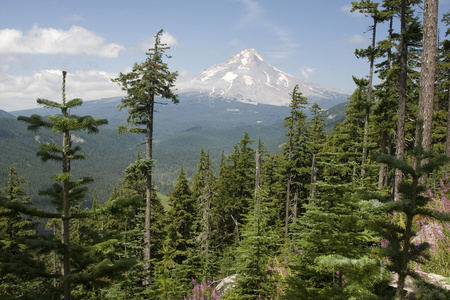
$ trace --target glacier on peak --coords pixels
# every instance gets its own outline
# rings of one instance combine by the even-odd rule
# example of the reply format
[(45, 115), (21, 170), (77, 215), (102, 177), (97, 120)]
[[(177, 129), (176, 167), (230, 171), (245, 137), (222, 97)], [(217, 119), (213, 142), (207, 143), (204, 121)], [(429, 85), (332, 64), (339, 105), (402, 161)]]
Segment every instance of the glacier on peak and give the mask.
[(291, 103), (291, 98), (290, 94), (297, 83), (299, 86), (299, 90), (308, 98), (310, 103), (317, 102), (324, 108), (328, 108), (339, 103), (346, 101), (349, 94), (339, 90), (322, 86), (308, 81), (303, 80), (282, 71), (274, 67), (265, 61), (261, 55), (254, 49), (246, 49), (232, 56), (222, 63), (212, 65), (201, 72), (198, 75), (181, 85), (177, 84), (179, 93), (187, 92), (192, 93), (208, 94), (211, 97), (221, 97), (227, 99), (233, 99), (240, 102), (256, 104), (260, 103), (281, 106), (287, 106)]

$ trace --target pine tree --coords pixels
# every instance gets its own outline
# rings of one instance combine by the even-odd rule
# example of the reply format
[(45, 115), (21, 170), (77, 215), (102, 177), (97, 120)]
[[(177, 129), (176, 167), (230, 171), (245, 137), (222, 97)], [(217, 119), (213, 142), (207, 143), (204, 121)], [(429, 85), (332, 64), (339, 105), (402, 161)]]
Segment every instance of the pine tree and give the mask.
[[(24, 189), (28, 183), (23, 177), (18, 174), (14, 163), (9, 170), (7, 187), (0, 189), (0, 295), (4, 298), (12, 299), (36, 297), (36, 299), (53, 297), (55, 292), (51, 285), (51, 280), (46, 273), (46, 269), (45, 262), (40, 252), (44, 249), (49, 250), (42, 244), (35, 247), (37, 239), (36, 232), (37, 222), (27, 215), (23, 214), (23, 208), (31, 208), (32, 204), (30, 198), (26, 193)], [(4, 192), (5, 198), (1, 196), (2, 192)]]
[[(128, 108), (128, 115), (127, 123), (131, 128), (120, 127), (119, 132), (128, 132), (146, 135), (146, 157), (142, 160), (141, 165), (145, 167), (146, 187), (145, 237), (144, 259), (146, 262), (146, 269), (150, 269), (151, 249), (151, 223), (152, 183), (152, 168), (153, 162), (152, 157), (153, 129), (155, 98), (159, 96), (170, 100), (175, 103), (179, 102), (177, 95), (173, 93), (172, 89), (177, 76), (177, 72), (170, 72), (167, 64), (163, 62), (163, 57), (166, 50), (171, 49), (160, 41), (164, 30), (161, 30), (156, 34), (154, 47), (147, 52), (147, 59), (140, 64), (135, 64), (131, 72), (125, 74), (120, 73), (118, 77), (112, 80), (122, 86), (122, 90), (127, 91), (127, 97), (122, 100), (119, 109)], [(145, 285), (149, 283), (150, 277), (144, 280)]]
[[(287, 128), (286, 136), (289, 138), (282, 151), (286, 158), (286, 175), (287, 183), (285, 213), (285, 237), (289, 232), (290, 211), (292, 210), (292, 217), (295, 221), (297, 217), (298, 207), (298, 199), (306, 199), (309, 192), (309, 186), (310, 178), (307, 177), (310, 173), (310, 161), (311, 163), (310, 153), (306, 147), (309, 135), (309, 129), (306, 120), (307, 117), (304, 111), (308, 103), (306, 97), (304, 97), (299, 89), (297, 84), (291, 94), (291, 102), (289, 106), (291, 110), (290, 116), (285, 117), (283, 126)], [(291, 202), (293, 203), (291, 209)]]
[(377, 160), (400, 170), (408, 177), (403, 179), (399, 187), (399, 191), (402, 197), (397, 201), (393, 202), (388, 199), (378, 196), (376, 198), (384, 203), (383, 211), (387, 214), (399, 215), (405, 222), (403, 227), (394, 220), (388, 219), (383, 222), (379, 222), (378, 227), (380, 233), (388, 242), (384, 255), (390, 258), (389, 270), (398, 274), (396, 299), (404, 299), (405, 296), (404, 291), (405, 280), (408, 275), (418, 279), (414, 271), (410, 267), (410, 262), (422, 262), (427, 258), (426, 251), (429, 247), (429, 243), (415, 244), (412, 241), (416, 233), (413, 229), (414, 218), (419, 215), (441, 220), (450, 220), (450, 215), (427, 208), (426, 204), (431, 200), (425, 194), (426, 186), (420, 183), (422, 177), (427, 175), (437, 170), (449, 162), (449, 158), (442, 155), (437, 155), (431, 151), (425, 151), (421, 142), (423, 129), (420, 123), (419, 130), (419, 141), (418, 146), (414, 146), (408, 153), (418, 161), (413, 167), (404, 160), (399, 160), (393, 156), (385, 155), (380, 155)]
[[(394, 144), (395, 132), (391, 129), (395, 127), (394, 119), (396, 116), (398, 104), (397, 103), (397, 80), (395, 77), (395, 65), (393, 68), (395, 43), (398, 36), (394, 31), (393, 26), (393, 20), (398, 8), (391, 6), (391, 1), (383, 3), (383, 10), (380, 12), (389, 23), (387, 38), (378, 42), (377, 45), (379, 57), (385, 59), (376, 64), (378, 75), (382, 82), (375, 87), (374, 94), (376, 100), (373, 117), (375, 131), (373, 136), (380, 136), (380, 152), (383, 154), (391, 154), (394, 149)], [(379, 190), (388, 185), (389, 178), (388, 177), (389, 171), (385, 165), (381, 164), (379, 173), (378, 186)]]
[(276, 284), (268, 280), (269, 270), (267, 266), (273, 259), (273, 247), (276, 243), (277, 238), (268, 224), (269, 220), (269, 200), (263, 188), (260, 191), (261, 201), (256, 203), (254, 207), (246, 217), (246, 224), (242, 232), (242, 240), (239, 246), (236, 250), (236, 275), (237, 291), (239, 299), (267, 299), (271, 296), (276, 295)]
[(203, 278), (213, 278), (216, 267), (213, 260), (212, 241), (212, 222), (211, 205), (213, 202), (214, 192), (213, 187), (215, 179), (212, 164), (209, 153), (205, 153), (202, 146), (199, 162), (197, 166), (197, 170), (193, 177), (192, 195), (195, 203), (199, 210), (199, 214), (196, 227), (198, 231), (197, 240), (197, 250), (201, 266), (201, 274)]
[(69, 110), (82, 105), (82, 100), (78, 98), (73, 99), (66, 102), (65, 91), (66, 72), (63, 70), (62, 99), (62, 103), (44, 99), (38, 99), (37, 103), (48, 108), (57, 108), (61, 110), (61, 115), (52, 115), (45, 119), (38, 115), (33, 115), (29, 117), (19, 116), (18, 119), (29, 124), (28, 129), (32, 131), (36, 131), (42, 128), (50, 129), (54, 132), (59, 132), (62, 136), (62, 143), (61, 147), (54, 143), (41, 145), (37, 154), (44, 162), (50, 160), (58, 161), (62, 163), (62, 173), (52, 176), (56, 182), (55, 186), (60, 193), (61, 205), (62, 236), (63, 256), (62, 264), (63, 286), (64, 299), (71, 299), (71, 265), (70, 227), (71, 215), (70, 209), (73, 205), (73, 199), (78, 197), (85, 191), (79, 187), (91, 181), (93, 178), (86, 177), (76, 180), (72, 180), (71, 165), (71, 161), (86, 158), (84, 154), (79, 153), (81, 149), (79, 146), (72, 146), (71, 135), (71, 131), (85, 130), (89, 133), (97, 133), (99, 126), (107, 124), (107, 120), (101, 119), (95, 119), (90, 116), (79, 117), (75, 115), (69, 114)]
[(372, 32), (371, 45), (366, 49), (359, 49), (354, 52), (358, 58), (364, 57), (368, 58), (370, 63), (368, 81), (367, 97), (365, 105), (365, 119), (364, 126), (363, 145), (361, 166), (361, 180), (364, 181), (365, 175), (365, 166), (368, 155), (369, 119), (372, 105), (373, 105), (372, 89), (373, 83), (374, 63), (375, 59), (378, 55), (378, 49), (376, 49), (376, 32), (377, 24), (383, 22), (385, 19), (378, 9), (379, 4), (368, 0), (364, 0), (359, 2), (352, 2), (352, 11), (358, 10), (359, 12), (370, 16), (373, 21), (373, 25), (369, 28)]
[(285, 299), (368, 299), (373, 298), (373, 285), (380, 276), (380, 261), (369, 257), (374, 248), (369, 246), (372, 241), (376, 241), (375, 233), (367, 228), (372, 217), (367, 205), (358, 197), (359, 184), (353, 181), (343, 180), (341, 176), (342, 164), (337, 162), (340, 154), (329, 154), (329, 161), (322, 163), (324, 170), (323, 179), (317, 182), (316, 198), (306, 205), (306, 211), (299, 219), (299, 223), (293, 230), (291, 265), (292, 276), (288, 278), (288, 288)]
[(315, 183), (317, 180), (318, 171), (317, 166), (317, 155), (322, 151), (326, 139), (325, 134), (325, 124), (323, 120), (324, 116), (323, 114), (324, 110), (316, 103), (314, 103), (309, 110), (311, 111), (312, 117), (310, 121), (310, 143), (309, 147), (312, 153), (311, 176), (309, 198), (314, 200), (315, 194)]
[(244, 136), (238, 144), (234, 145), (234, 150), (229, 157), (222, 156), (218, 177), (216, 181), (213, 189), (216, 193), (211, 208), (214, 221), (213, 230), (214, 248), (221, 252), (229, 246), (239, 241), (240, 231), (243, 224), (243, 216), (247, 214), (254, 197), (254, 191), (255, 151), (249, 146), (253, 142), (246, 132)]
[(166, 244), (171, 251), (172, 249), (172, 259), (176, 264), (180, 264), (189, 257), (190, 248), (193, 246), (193, 228), (196, 217), (197, 210), (194, 203), (189, 185), (183, 168), (182, 166), (174, 191), (169, 196), (170, 209), (167, 214), (170, 221), (166, 226)]
[(365, 106), (368, 81), (365, 78), (359, 79), (352, 77), (357, 87), (350, 98), (350, 102), (346, 107), (346, 119), (340, 124), (336, 124), (331, 135), (327, 138), (326, 147), (328, 153), (339, 153), (339, 156), (335, 158), (342, 164), (341, 175), (345, 181), (353, 180), (357, 180), (357, 170), (361, 167), (360, 155), (361, 147), (363, 140), (363, 130), (365, 114)]

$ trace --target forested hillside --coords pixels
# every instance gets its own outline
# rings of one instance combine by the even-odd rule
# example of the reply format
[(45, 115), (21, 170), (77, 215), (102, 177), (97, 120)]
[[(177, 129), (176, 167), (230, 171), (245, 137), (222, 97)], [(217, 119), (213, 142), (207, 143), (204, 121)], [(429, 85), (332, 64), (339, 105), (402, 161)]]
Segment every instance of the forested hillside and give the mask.
[[(127, 94), (118, 105), (125, 111), (118, 136), (103, 117), (75, 113), (85, 105), (81, 99), (65, 99), (66, 72), (62, 72), (62, 102), (38, 99), (38, 105), (57, 110), (57, 114), (46, 117), (37, 114), (19, 116), (18, 120), (1, 118), (0, 136), (2, 155), (13, 155), (17, 147), (25, 149), (26, 156), (10, 165), (0, 165), (9, 170), (0, 196), (0, 296), (6, 299), (378, 299), (450, 299), (450, 182), (448, 176), (450, 145), (450, 39), (450, 12), (445, 15), (446, 39), (437, 43), (437, 0), (423, 2), (425, 11), (420, 11), (421, 1), (384, 1), (380, 4), (365, 0), (352, 2), (352, 11), (362, 13), (373, 21), (371, 42), (366, 49), (356, 49), (356, 57), (368, 62), (367, 76), (353, 79), (356, 87), (345, 107), (345, 115), (334, 111), (327, 118), (318, 103), (311, 103), (297, 84), (289, 94), (290, 103), (281, 121), (266, 125), (246, 124), (230, 129), (197, 125), (159, 139), (155, 106), (161, 98), (171, 107), (182, 100), (172, 90), (178, 74), (168, 70), (167, 46), (161, 42), (162, 30), (156, 34), (154, 47), (147, 52), (146, 60), (112, 79)], [(29, 188), (41, 190), (40, 195), (49, 200), (43, 208), (26, 193)], [(109, 193), (94, 193), (96, 180), (112, 182)], [(39, 169), (39, 176), (27, 178), (19, 171), (26, 166)], [(176, 179), (171, 192), (164, 196), (156, 192), (169, 187), (175, 175)], [(328, 134), (325, 122), (339, 120)], [(46, 234), (37, 231), (38, 223), (46, 224)], [(386, 25), (387, 33), (379, 30), (381, 24)], [(116, 147), (116, 139), (121, 139), (121, 148)]]

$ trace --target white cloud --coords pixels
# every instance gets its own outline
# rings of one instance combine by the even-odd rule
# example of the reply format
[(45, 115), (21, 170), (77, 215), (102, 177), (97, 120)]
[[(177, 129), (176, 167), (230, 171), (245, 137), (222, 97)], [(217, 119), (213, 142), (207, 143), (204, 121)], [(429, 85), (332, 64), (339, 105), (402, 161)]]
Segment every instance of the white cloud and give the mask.
[[(37, 107), (36, 99), (41, 98), (52, 100), (61, 102), (62, 75), (62, 70), (42, 70), (30, 76), (22, 76), (0, 75), (0, 108), (4, 110), (9, 111), (33, 108)], [(116, 83), (111, 82), (110, 78), (115, 78), (117, 74), (94, 70), (88, 71), (77, 71), (73, 73), (68, 73), (66, 81), (66, 95), (67, 99), (80, 98), (84, 100), (92, 100), (123, 95), (123, 93), (120, 88)]]
[(260, 20), (263, 14), (263, 10), (257, 2), (253, 0), (239, 0), (244, 6), (245, 7), (245, 11), (242, 15), (240, 21), (241, 25), (244, 25), (255, 22)]
[[(154, 47), (155, 39), (154, 35), (145, 39), (135, 47), (131, 49), (132, 51), (139, 52), (145, 52), (149, 49)], [(176, 46), (180, 45), (180, 44), (176, 38), (168, 32), (164, 31), (162, 34), (161, 38), (161, 42), (165, 44), (170, 47)]]
[(347, 39), (347, 41), (351, 44), (360, 44), (365, 42), (365, 40), (363, 36), (359, 34), (354, 34), (354, 35)]
[(171, 47), (174, 46), (178, 46), (179, 44), (178, 40), (168, 32), (163, 32), (161, 39), (161, 42), (166, 44)]
[(95, 34), (80, 26), (73, 26), (66, 30), (50, 28), (42, 28), (35, 26), (25, 33), (16, 29), (6, 29), (0, 30), (0, 53), (15, 54), (42, 54), (91, 55), (101, 56), (111, 58), (116, 57), (126, 48), (121, 45), (113, 43), (106, 44), (104, 38)]
[(304, 68), (302, 68), (301, 73), (302, 76), (306, 79), (310, 77), (310, 76), (314, 74), (315, 70), (314, 68), (306, 67)]

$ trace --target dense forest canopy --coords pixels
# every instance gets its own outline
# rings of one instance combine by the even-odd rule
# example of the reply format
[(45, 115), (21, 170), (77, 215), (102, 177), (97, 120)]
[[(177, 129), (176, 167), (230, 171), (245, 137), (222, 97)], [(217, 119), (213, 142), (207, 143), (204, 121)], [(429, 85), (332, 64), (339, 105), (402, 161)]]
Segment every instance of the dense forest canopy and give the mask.
[[(228, 153), (222, 152), (218, 166), (213, 163), (210, 150), (199, 143), (197, 168), (189, 177), (182, 162), (179, 167), (175, 187), (166, 196), (159, 193), (153, 177), (153, 130), (155, 97), (159, 96), (175, 103), (180, 100), (172, 89), (178, 73), (169, 71), (165, 52), (170, 50), (160, 39), (161, 31), (156, 34), (154, 48), (149, 49), (146, 60), (114, 79), (127, 93), (119, 108), (127, 111), (126, 125), (119, 128), (121, 134), (136, 133), (145, 135), (145, 152), (136, 150), (120, 181), (106, 196), (87, 192), (98, 171), (86, 169), (80, 175), (77, 160), (88, 161), (92, 158), (82, 152), (82, 145), (74, 141), (78, 131), (96, 134), (108, 120), (76, 115), (76, 108), (83, 104), (82, 99), (65, 100), (65, 72), (63, 72), (63, 102), (38, 99), (39, 105), (61, 109), (59, 115), (19, 117), (33, 133), (37, 131), (54, 136), (52, 143), (42, 143), (36, 151), (43, 162), (52, 161), (57, 163), (43, 169), (53, 181), (29, 183), (25, 175), (17, 172), (14, 162), (9, 166), (7, 185), (0, 190), (0, 297), (6, 299), (404, 299), (413, 295), (418, 299), (450, 299), (450, 291), (444, 282), (428, 280), (428, 273), (450, 278), (450, 218), (448, 169), (450, 150), (450, 28), (450, 11), (443, 16), (445, 39), (438, 40), (438, 0), (413, 1), (399, 0), (377, 2), (364, 0), (351, 2), (353, 13), (362, 13), (374, 23), (370, 28), (372, 39), (366, 49), (355, 49), (356, 58), (368, 61), (367, 76), (353, 79), (356, 87), (348, 102), (344, 119), (327, 132), (323, 110), (317, 103), (310, 103), (297, 85), (292, 91), (289, 111), (279, 124), (282, 143), (277, 153), (269, 151), (262, 136), (251, 136), (247, 131)], [(47, 206), (37, 205), (25, 191), (28, 184), (42, 185), (40, 194), (50, 199)], [(101, 153), (114, 163), (114, 153)]]

